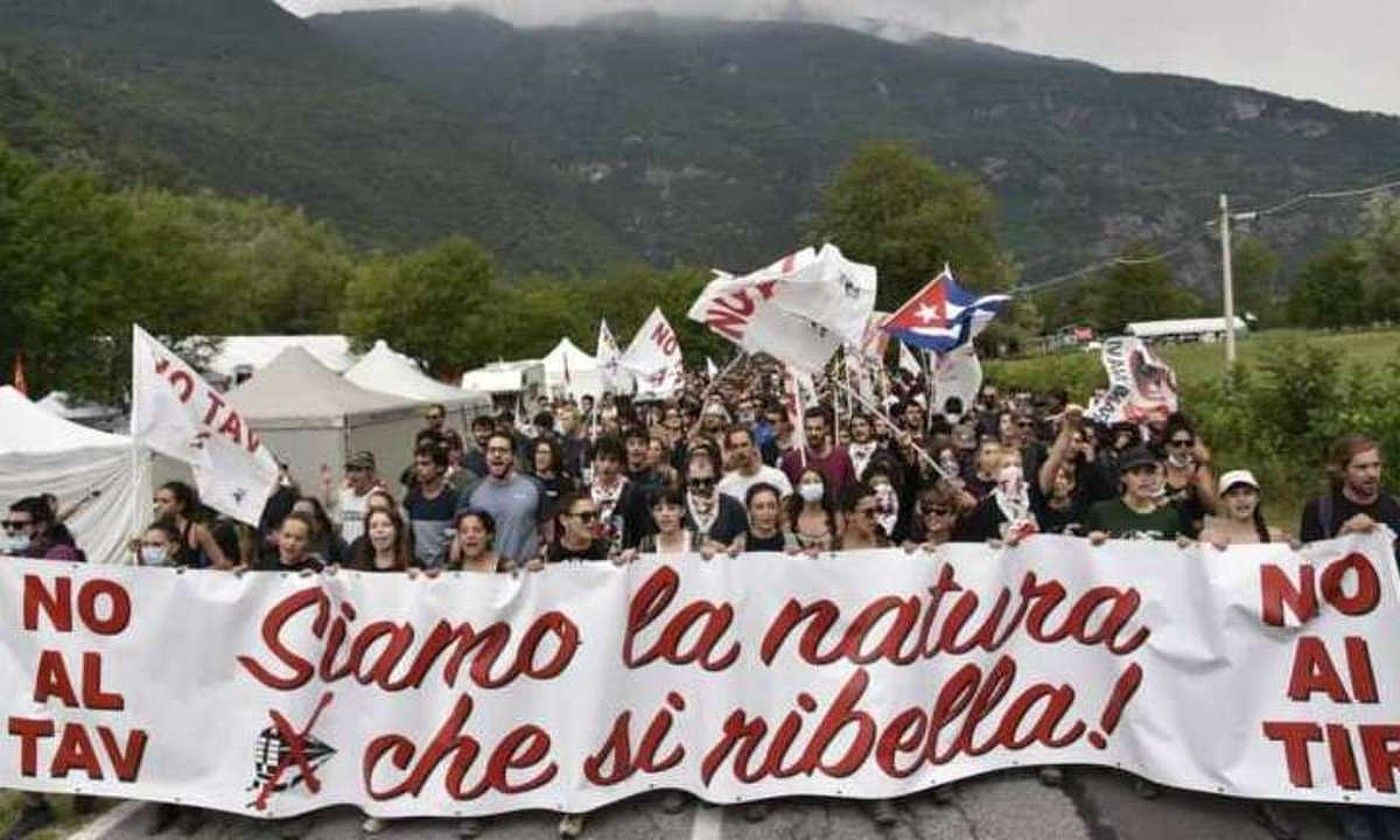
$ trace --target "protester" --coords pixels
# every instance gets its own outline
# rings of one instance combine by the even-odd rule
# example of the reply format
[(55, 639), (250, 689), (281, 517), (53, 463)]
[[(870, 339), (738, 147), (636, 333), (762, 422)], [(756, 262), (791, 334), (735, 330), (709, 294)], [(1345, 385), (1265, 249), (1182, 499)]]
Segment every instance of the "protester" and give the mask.
[(552, 520), (557, 510), (559, 499), (577, 490), (577, 484), (573, 475), (565, 470), (563, 462), (563, 452), (560, 444), (553, 436), (536, 439), (530, 446), (529, 472), (539, 484), (543, 497), (543, 515), (548, 519)]
[(784, 552), (798, 547), (795, 537), (783, 529), (782, 503), (780, 491), (774, 485), (759, 483), (749, 488), (745, 500), (748, 522), (745, 532), (735, 550), (747, 552)]
[(749, 489), (759, 484), (766, 484), (776, 488), (783, 498), (792, 495), (792, 485), (787, 476), (779, 469), (763, 464), (751, 430), (741, 425), (732, 425), (724, 433), (725, 461), (730, 471), (725, 474), (718, 485), (719, 492), (740, 501), (747, 499)]
[(821, 551), (830, 551), (839, 541), (842, 524), (842, 518), (834, 499), (828, 490), (823, 474), (814, 467), (808, 467), (800, 474), (797, 493), (788, 498), (788, 527), (800, 548)]
[(862, 483), (854, 487), (847, 497), (845, 508), (845, 526), (840, 538), (839, 550), (846, 551), (877, 548), (887, 548), (890, 544), (888, 537), (879, 527), (880, 504), (875, 491), (870, 485)]
[(1160, 460), (1146, 447), (1140, 446), (1125, 451), (1119, 459), (1122, 493), (1119, 498), (1098, 502), (1091, 507), (1084, 526), (1092, 543), (1098, 545), (1109, 539), (1173, 540), (1183, 535), (1182, 518), (1178, 510), (1170, 504), (1160, 501), (1163, 476)]
[[(639, 490), (622, 471), (623, 451), (614, 438), (604, 437), (599, 440), (595, 448), (591, 482), (587, 490), (598, 510), (602, 534), (611, 543), (619, 547), (635, 544), (642, 537), (634, 532), (642, 530), (636, 520), (634, 495)], [(629, 523), (629, 513), (633, 518)]]
[(543, 492), (532, 478), (518, 474), (514, 468), (514, 442), (509, 434), (493, 431), (485, 440), (486, 469), (482, 479), (459, 496), (457, 510), (473, 509), (485, 511), (493, 517), (497, 528), (495, 545), (503, 563), (511, 567), (522, 565), (538, 555), (539, 550), (544, 506)]
[(695, 531), (685, 527), (685, 499), (679, 491), (669, 486), (652, 494), (650, 501), (650, 511), (655, 527), (654, 533), (649, 534), (640, 541), (635, 553), (665, 555), (698, 552), (702, 547), (702, 539)]
[(308, 574), (321, 571), (323, 565), (317, 557), (309, 553), (310, 540), (315, 527), (311, 518), (304, 513), (293, 511), (286, 516), (278, 530), (277, 549), (275, 554), (260, 559), (253, 568), (258, 571), (274, 571), (304, 573)]
[(404, 509), (412, 532), (415, 559), (421, 567), (431, 569), (441, 567), (450, 538), (450, 526), (458, 506), (458, 496), (446, 485), (445, 478), (448, 465), (447, 454), (440, 446), (423, 445), (415, 452), (414, 471), (417, 480), (404, 499)]
[(705, 541), (715, 543), (725, 550), (731, 549), (747, 527), (747, 516), (744, 503), (717, 491), (716, 458), (706, 447), (691, 451), (686, 471), (686, 527), (697, 532)]
[(360, 451), (352, 455), (345, 463), (345, 481), (334, 501), (333, 510), (338, 521), (341, 538), (348, 544), (354, 542), (363, 532), (367, 496), (383, 484), (376, 473), (376, 459), (372, 452)]
[(338, 530), (333, 526), (320, 500), (312, 496), (305, 496), (295, 502), (292, 511), (303, 513), (312, 521), (314, 526), (308, 546), (308, 553), (314, 555), (324, 566), (339, 566), (348, 559), (348, 547), (340, 538)]
[(194, 519), (200, 506), (195, 490), (183, 482), (173, 481), (162, 485), (154, 495), (155, 517), (170, 519), (179, 530), (184, 554), (182, 565), (194, 568), (230, 569), (234, 565), (219, 546), (208, 528)]
[(179, 532), (169, 520), (162, 519), (151, 523), (133, 543), (136, 554), (137, 565), (152, 567), (165, 567), (175, 565), (180, 555), (179, 548)]
[(857, 482), (850, 459), (845, 450), (834, 446), (829, 417), (824, 409), (812, 409), (805, 415), (804, 430), (807, 445), (800, 451), (791, 451), (782, 457), (782, 470), (791, 483), (796, 482), (805, 466), (814, 466), (823, 474), (833, 494), (840, 498)]
[(496, 524), (494, 519), (487, 511), (468, 509), (458, 513), (454, 525), (456, 548), (456, 561), (451, 566), (456, 570), (483, 573), (494, 573), (502, 570), (501, 557), (495, 552)]
[(4, 521), (5, 541), (4, 553), (10, 556), (71, 562), (83, 562), (86, 558), (65, 528), (61, 528), (54, 520), (54, 510), (48, 501), (41, 496), (24, 497), (9, 505), (7, 517)]
[(876, 439), (874, 427), (869, 417), (863, 414), (854, 414), (849, 421), (850, 440), (845, 447), (848, 457), (851, 462), (854, 474), (857, 480), (863, 479), (865, 470), (873, 456), (880, 447)]
[(1330, 492), (1307, 502), (1303, 510), (1299, 530), (1300, 538), (1304, 543), (1357, 533), (1369, 533), (1378, 524), (1386, 524), (1393, 532), (1400, 533), (1400, 502), (1382, 485), (1382, 460), (1378, 445), (1371, 439), (1355, 434), (1338, 439), (1332, 449), (1330, 461)]
[(411, 547), (410, 532), (403, 518), (397, 510), (392, 508), (372, 508), (365, 516), (363, 540), (357, 541), (353, 550), (348, 553), (350, 569), (365, 572), (403, 572), (416, 563)]
[(1266, 523), (1260, 504), (1261, 499), (1259, 483), (1250, 470), (1234, 470), (1222, 474), (1219, 485), (1220, 503), (1217, 507), (1219, 515), (1206, 515), (1200, 536), (1200, 540), (1223, 550), (1230, 545), (1288, 542), (1288, 536), (1278, 529), (1272, 528)]
[(947, 481), (940, 481), (921, 492), (918, 501), (918, 517), (917, 542), (930, 549), (952, 541), (957, 524), (965, 508), (967, 496)]
[(1190, 422), (1183, 414), (1177, 413), (1168, 418), (1163, 431), (1166, 448), (1164, 480), (1165, 500), (1175, 505), (1182, 516), (1184, 534), (1195, 537), (1199, 533), (1205, 517), (1215, 510), (1215, 482), (1209, 466), (1210, 456)]
[(488, 438), (495, 430), (496, 426), (495, 422), (490, 416), (480, 415), (472, 419), (470, 430), (473, 446), (465, 451), (463, 458), (463, 466), (477, 476), (485, 476), (488, 471), (486, 459), (486, 450)]

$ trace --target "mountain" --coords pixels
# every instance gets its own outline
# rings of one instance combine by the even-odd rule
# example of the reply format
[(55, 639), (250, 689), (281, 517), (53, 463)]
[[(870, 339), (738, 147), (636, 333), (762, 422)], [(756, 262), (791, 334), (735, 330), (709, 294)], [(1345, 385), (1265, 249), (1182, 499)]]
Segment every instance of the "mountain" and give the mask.
[(91, 164), (121, 183), (148, 182), (187, 189), (210, 188), (233, 195), (263, 194), (305, 207), (313, 216), (330, 219), (357, 244), (380, 246), (416, 244), (457, 231), (478, 238), (512, 267), (563, 270), (612, 263), (628, 256), (615, 237), (577, 205), (574, 187), (470, 114), (446, 106), (335, 45), (269, 0), (4, 0), (0, 2), (0, 139), (48, 159)]
[[(1400, 118), (1340, 111), (1323, 105), (1190, 78), (1113, 72), (1082, 62), (1049, 59), (943, 36), (902, 44), (844, 29), (805, 22), (729, 23), (632, 14), (569, 27), (525, 29), (470, 11), (399, 10), (321, 15), (308, 20), (312, 29), (515, 141), (541, 149), (557, 171), (585, 190), (595, 216), (629, 246), (654, 261), (689, 260), (732, 268), (754, 267), (792, 247), (819, 202), (819, 190), (863, 139), (902, 137), (945, 166), (979, 174), (1000, 199), (1002, 236), (1023, 263), (1026, 283), (1107, 255), (1136, 237), (1162, 242), (1195, 237), (1178, 255), (1182, 277), (1200, 288), (1214, 285), (1214, 248), (1205, 231), (1220, 192), (1229, 192), (1236, 208), (1267, 204), (1305, 190), (1362, 184), (1400, 164)], [(1334, 201), (1261, 220), (1256, 232), (1292, 258), (1355, 225), (1357, 204)]]

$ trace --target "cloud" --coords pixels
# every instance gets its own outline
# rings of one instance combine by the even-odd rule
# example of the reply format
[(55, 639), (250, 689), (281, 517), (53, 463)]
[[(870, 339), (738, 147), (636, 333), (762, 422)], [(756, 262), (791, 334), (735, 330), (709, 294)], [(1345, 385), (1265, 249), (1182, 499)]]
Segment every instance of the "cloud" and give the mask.
[(1032, 52), (1089, 60), (1120, 70), (1167, 72), (1253, 86), (1349, 108), (1400, 113), (1400, 3), (1395, 0), (1333, 0), (1327, 3), (1302, 3), (1295, 0), (1005, 0), (483, 0), (469, 4), (424, 0), (279, 0), (296, 14), (384, 7), (471, 5), (523, 26), (573, 23), (595, 16), (639, 10), (730, 19), (780, 19), (796, 17), (826, 21), (896, 37), (935, 32), (974, 38)]

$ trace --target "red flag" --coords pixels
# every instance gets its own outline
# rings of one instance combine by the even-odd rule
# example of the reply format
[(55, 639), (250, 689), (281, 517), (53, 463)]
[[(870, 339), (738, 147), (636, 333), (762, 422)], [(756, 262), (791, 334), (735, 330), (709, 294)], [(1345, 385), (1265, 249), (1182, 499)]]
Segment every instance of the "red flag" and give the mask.
[(12, 381), (13, 387), (21, 393), (28, 397), (28, 388), (24, 370), (22, 349), (16, 353), (13, 370)]

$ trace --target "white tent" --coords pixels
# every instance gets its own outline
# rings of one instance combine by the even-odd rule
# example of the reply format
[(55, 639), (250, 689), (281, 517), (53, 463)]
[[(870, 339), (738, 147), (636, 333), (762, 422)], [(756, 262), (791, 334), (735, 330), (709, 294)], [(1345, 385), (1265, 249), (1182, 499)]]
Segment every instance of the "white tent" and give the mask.
[(477, 415), (490, 412), (492, 405), (489, 394), (465, 390), (433, 379), (423, 373), (412, 359), (391, 349), (384, 340), (379, 340), (372, 349), (344, 374), (345, 379), (363, 388), (383, 393), (430, 403), (441, 403), (452, 413), (460, 413), (462, 421), (468, 420)]
[(546, 385), (550, 393), (559, 393), (578, 398), (588, 393), (599, 398), (605, 390), (602, 370), (596, 359), (577, 347), (569, 338), (565, 337), (542, 361), (545, 369)]
[(249, 372), (255, 372), (265, 367), (284, 350), (290, 347), (299, 347), (306, 350), (322, 364), (336, 373), (343, 373), (355, 364), (356, 358), (351, 352), (349, 339), (342, 335), (294, 335), (290, 336), (261, 335), (257, 336), (229, 336), (213, 339), (220, 342), (218, 350), (206, 366), (208, 370), (230, 379), (242, 368)]
[(52, 391), (34, 404), (59, 417), (91, 427), (111, 428), (110, 424), (122, 415), (121, 409), (115, 407), (102, 405), (92, 402), (73, 400), (65, 391)]
[(80, 505), (65, 523), (91, 562), (117, 563), (132, 559), (125, 546), (131, 537), (137, 536), (149, 517), (150, 509), (144, 489), (148, 482), (128, 437), (105, 433), (63, 419), (36, 405), (9, 385), (0, 387), (0, 501), (5, 507), (23, 497), (48, 493), (56, 497), (59, 512)]
[(333, 485), (338, 487), (345, 461), (351, 453), (366, 450), (375, 454), (381, 475), (394, 476), (410, 462), (414, 435), (422, 426), (423, 402), (364, 389), (340, 377), (299, 346), (284, 349), (272, 362), (227, 396), (229, 403), (239, 411), (278, 459), (288, 464), (293, 477), (306, 492), (320, 492), (323, 468), (329, 471)]
[(463, 374), (461, 382), (462, 388), (497, 395), (520, 395), (529, 402), (546, 390), (546, 377), (543, 363), (537, 359), (511, 362), (495, 362)]

